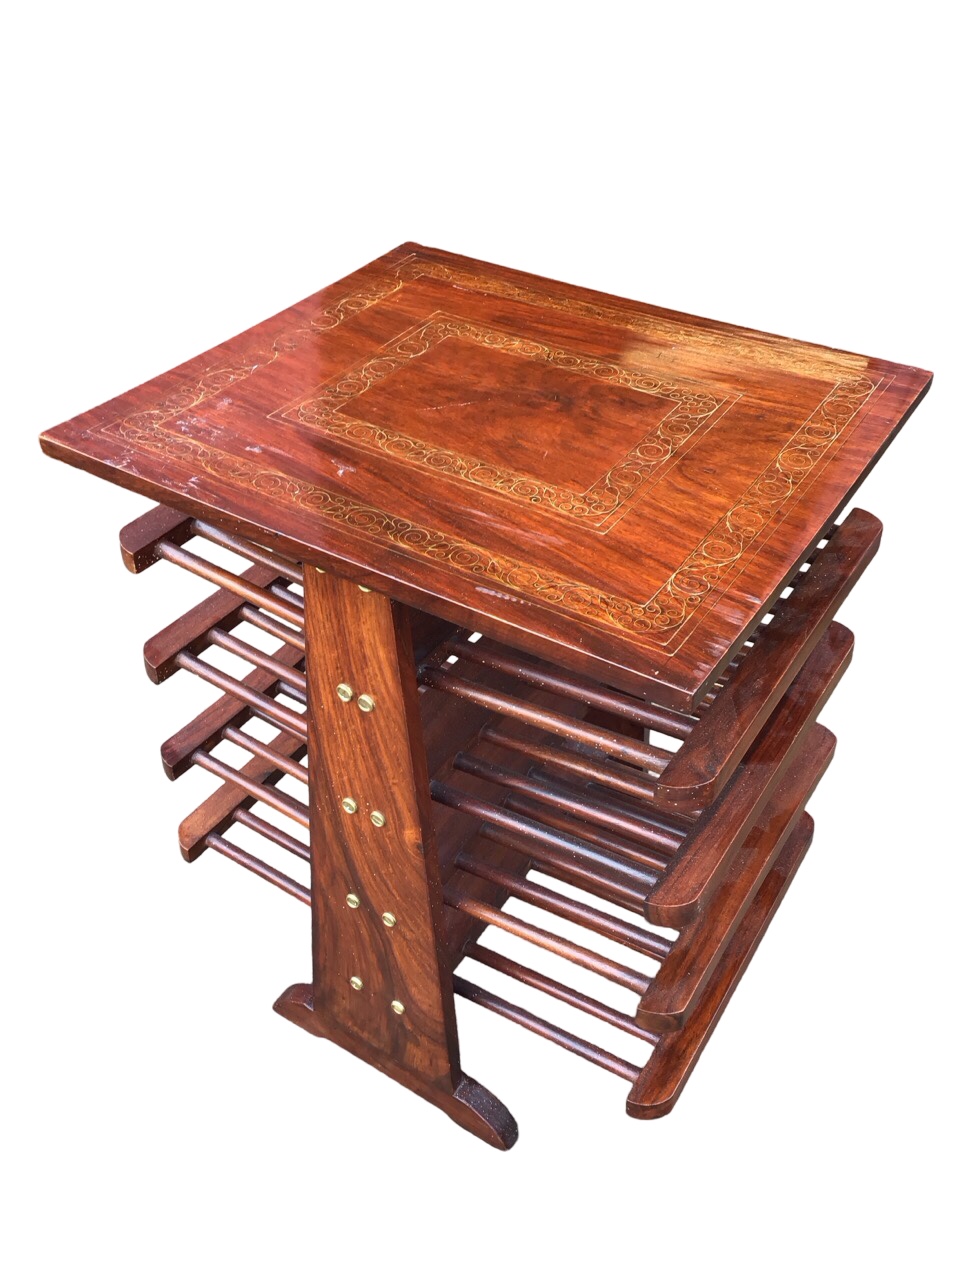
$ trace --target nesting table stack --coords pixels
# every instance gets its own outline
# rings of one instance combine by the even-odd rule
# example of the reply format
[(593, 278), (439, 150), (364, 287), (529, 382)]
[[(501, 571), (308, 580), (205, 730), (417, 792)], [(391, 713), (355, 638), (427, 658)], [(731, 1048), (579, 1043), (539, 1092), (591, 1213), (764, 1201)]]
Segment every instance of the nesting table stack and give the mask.
[(184, 669), (213, 686), (219, 697), (161, 747), (168, 776), (203, 768), (217, 787), (179, 829), (185, 859), (215, 850), (310, 906), (314, 973), (276, 1001), (279, 1013), (385, 1071), (494, 1146), (510, 1147), (518, 1130), (505, 1106), (460, 1069), (456, 997), (498, 1014), (628, 1081), (627, 1113), (648, 1118), (670, 1111), (808, 848), (814, 828), (805, 805), (834, 754), (834, 737), (816, 718), (851, 660), (853, 635), (833, 617), (878, 548), (881, 524), (862, 509), (838, 514), (931, 383), (926, 371), (710, 322), (409, 244), (203, 356), (44, 434), (45, 452), (144, 494), (159, 504), (120, 533), (124, 563), (136, 573), (163, 559), (209, 582), (215, 591), (145, 644), (146, 671), (158, 683)]

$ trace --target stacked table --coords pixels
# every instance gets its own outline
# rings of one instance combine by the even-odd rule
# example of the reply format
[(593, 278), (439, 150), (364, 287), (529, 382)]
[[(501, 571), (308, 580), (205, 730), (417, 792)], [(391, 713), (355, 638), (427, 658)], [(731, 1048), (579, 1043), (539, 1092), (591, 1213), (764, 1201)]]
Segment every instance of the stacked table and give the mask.
[[(214, 686), (221, 696), (161, 748), (169, 777), (198, 766), (218, 779), (215, 793), (180, 825), (180, 848), (189, 862), (212, 848), (311, 906), (314, 974), (279, 997), (278, 1012), (387, 1072), (494, 1146), (512, 1146), (517, 1126), (501, 1103), (460, 1069), (455, 996), (499, 1014), (629, 1081), (628, 1114), (650, 1118), (670, 1110), (810, 844), (813, 826), (804, 806), (833, 756), (834, 737), (815, 720), (851, 660), (853, 637), (833, 616), (877, 550), (881, 524), (863, 510), (837, 515), (931, 383), (924, 371), (693, 318), (407, 244), (245, 334), (41, 437), (45, 451), (160, 502), (120, 534), (125, 564), (136, 573), (163, 559), (212, 583), (216, 591), (145, 645), (146, 670), (157, 683), (184, 669)], [(564, 1028), (564, 1015), (597, 1027), (597, 1038)], [(309, 884), (281, 864), (309, 864)], [(603, 1047), (611, 1032), (635, 1050)]]

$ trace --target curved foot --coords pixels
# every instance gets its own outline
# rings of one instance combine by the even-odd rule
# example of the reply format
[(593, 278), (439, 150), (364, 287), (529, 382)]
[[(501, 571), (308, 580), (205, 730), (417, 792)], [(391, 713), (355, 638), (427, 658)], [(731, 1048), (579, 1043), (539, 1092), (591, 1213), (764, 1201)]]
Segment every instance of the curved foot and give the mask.
[(456, 1123), (500, 1151), (510, 1149), (518, 1138), (518, 1127), (514, 1118), (499, 1100), (483, 1086), (458, 1071), (455, 1081), (425, 1079), (417, 1075), (328, 1018), (313, 1006), (312, 987), (308, 984), (297, 984), (287, 989), (274, 1004), (275, 1011), (312, 1034), (329, 1040), (388, 1075), (444, 1111)]

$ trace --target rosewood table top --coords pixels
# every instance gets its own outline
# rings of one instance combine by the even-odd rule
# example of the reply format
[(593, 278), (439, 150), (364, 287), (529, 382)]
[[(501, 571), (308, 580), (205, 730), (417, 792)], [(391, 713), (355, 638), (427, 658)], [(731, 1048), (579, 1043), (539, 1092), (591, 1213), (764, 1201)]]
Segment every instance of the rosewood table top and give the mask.
[(193, 515), (205, 517), (413, 604), (678, 709), (692, 707), (832, 521), (928, 388), (932, 375), (921, 370), (684, 315), (407, 243), (324, 290), (195, 359), (43, 434), (44, 451)]

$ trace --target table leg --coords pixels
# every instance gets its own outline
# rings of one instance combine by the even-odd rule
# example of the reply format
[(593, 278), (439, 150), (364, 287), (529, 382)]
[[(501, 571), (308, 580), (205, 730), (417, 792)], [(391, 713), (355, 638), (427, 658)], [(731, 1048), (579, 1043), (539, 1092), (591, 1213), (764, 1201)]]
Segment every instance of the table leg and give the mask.
[(429, 809), (429, 787), (422, 738), (413, 652), (405, 610), (384, 596), (308, 567), (304, 580), (308, 684), (314, 981), (289, 988), (276, 1003), (276, 1011), (312, 1033), (332, 1040), (443, 1109), (455, 1121), (494, 1146), (509, 1149), (517, 1138), (517, 1123), (497, 1099), (460, 1070), (452, 979), (441, 938), (442, 886)]

